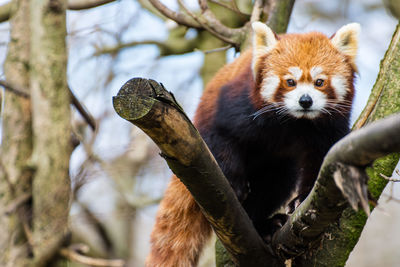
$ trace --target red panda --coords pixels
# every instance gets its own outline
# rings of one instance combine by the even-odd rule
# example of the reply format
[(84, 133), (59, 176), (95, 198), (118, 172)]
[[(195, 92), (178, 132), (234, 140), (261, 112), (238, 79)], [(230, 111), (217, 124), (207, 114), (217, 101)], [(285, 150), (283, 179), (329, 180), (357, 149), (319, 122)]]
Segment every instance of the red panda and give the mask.
[[(206, 87), (194, 119), (194, 123), (216, 159), (260, 235), (264, 237), (271, 233), (271, 225), (268, 221), (270, 216), (283, 204), (288, 202), (290, 196), (296, 190), (299, 202), (306, 197), (314, 183), (324, 156), (332, 145), (349, 132), (349, 121), (354, 91), (355, 64), (360, 26), (356, 23), (345, 25), (330, 38), (318, 32), (302, 34), (287, 34), (278, 36), (267, 26), (260, 22), (253, 23), (253, 47), (244, 53), (232, 63), (222, 68)], [(173, 176), (160, 206), (151, 238), (151, 251), (146, 262), (147, 267), (183, 267), (196, 266), (203, 246), (209, 237), (212, 230), (191, 195), (177, 177)]]

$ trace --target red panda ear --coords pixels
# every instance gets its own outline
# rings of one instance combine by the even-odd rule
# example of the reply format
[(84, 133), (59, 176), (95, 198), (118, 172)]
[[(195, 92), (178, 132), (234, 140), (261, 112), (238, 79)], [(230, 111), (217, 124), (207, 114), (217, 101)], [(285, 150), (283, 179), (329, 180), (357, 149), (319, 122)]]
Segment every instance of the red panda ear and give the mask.
[(261, 65), (260, 67), (262, 57), (275, 47), (277, 40), (275, 33), (265, 24), (260, 22), (252, 22), (253, 33), (253, 50), (252, 69), (254, 77), (257, 77), (257, 73), (260, 71)]
[(359, 23), (351, 23), (346, 25), (341, 28), (331, 37), (331, 41), (334, 46), (341, 52), (350, 57), (352, 66), (356, 69), (355, 60), (357, 54), (358, 46), (358, 39), (361, 28)]

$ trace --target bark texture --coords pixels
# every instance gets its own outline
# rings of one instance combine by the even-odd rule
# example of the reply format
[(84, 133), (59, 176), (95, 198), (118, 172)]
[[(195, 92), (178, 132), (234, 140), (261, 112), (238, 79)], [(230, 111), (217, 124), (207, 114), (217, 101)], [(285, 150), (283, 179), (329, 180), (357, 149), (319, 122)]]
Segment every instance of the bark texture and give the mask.
[[(30, 249), (27, 243), (27, 236), (23, 228), (30, 225), (30, 207), (29, 196), (31, 192), (31, 181), (32, 173), (28, 163), (32, 152), (31, 101), (25, 97), (6, 91), (4, 95), (4, 104), (2, 118), (2, 137), (0, 161), (0, 266), (10, 267), (15, 266), (25, 266)], [(29, 17), (29, 1), (17, 0), (5, 5), (16, 10), (10, 21), (11, 35), (6, 61), (4, 66), (5, 78), (16, 87), (23, 88), (29, 88), (29, 59), (30, 55), (29, 40), (30, 31), (29, 24), (25, 22)]]
[(36, 266), (43, 266), (49, 263), (59, 249), (67, 232), (70, 190), (69, 167), (69, 161), (71, 150), (70, 140), (71, 136), (70, 121), (70, 95), (68, 89), (66, 75), (67, 54), (65, 41), (66, 35), (66, 12), (67, 2), (60, 0), (30, 0), (32, 33), (31, 38), (31, 99), (32, 97), (34, 149), (32, 160), (35, 170), (33, 185), (33, 245), (35, 262)]

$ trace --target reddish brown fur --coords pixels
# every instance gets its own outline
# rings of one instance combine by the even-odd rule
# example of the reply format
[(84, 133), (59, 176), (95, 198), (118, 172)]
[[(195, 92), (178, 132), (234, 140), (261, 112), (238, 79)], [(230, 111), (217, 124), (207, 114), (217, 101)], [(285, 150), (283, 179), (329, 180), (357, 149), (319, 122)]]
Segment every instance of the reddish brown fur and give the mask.
[(151, 252), (146, 261), (146, 266), (153, 267), (185, 267), (196, 266), (202, 248), (210, 236), (211, 232), (211, 228), (208, 222), (202, 214), (198, 206), (189, 192), (176, 176), (173, 176), (162, 201), (156, 219), (156, 223), (151, 238), (152, 247)]

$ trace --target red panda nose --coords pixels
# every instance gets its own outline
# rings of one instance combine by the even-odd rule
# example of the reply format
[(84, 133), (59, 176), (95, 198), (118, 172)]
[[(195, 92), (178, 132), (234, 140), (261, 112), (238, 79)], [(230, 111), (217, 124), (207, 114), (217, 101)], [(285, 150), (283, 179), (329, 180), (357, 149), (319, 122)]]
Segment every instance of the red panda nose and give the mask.
[(311, 107), (313, 103), (313, 101), (311, 97), (307, 94), (305, 94), (300, 97), (299, 102), (300, 106), (304, 108), (305, 109), (307, 109)]

